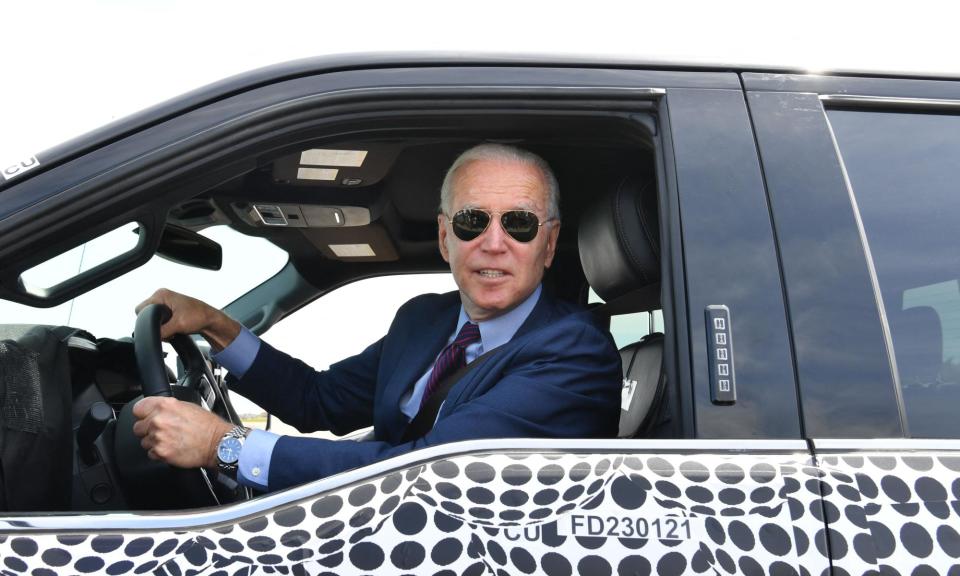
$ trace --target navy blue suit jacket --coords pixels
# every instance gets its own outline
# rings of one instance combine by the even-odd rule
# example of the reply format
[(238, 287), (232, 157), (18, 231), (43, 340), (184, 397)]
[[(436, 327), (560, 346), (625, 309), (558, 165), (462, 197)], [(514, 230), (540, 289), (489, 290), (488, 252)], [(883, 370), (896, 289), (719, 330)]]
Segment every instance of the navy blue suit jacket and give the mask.
[(339, 435), (373, 424), (375, 440), (358, 442), (284, 436), (276, 443), (271, 459), (268, 483), (271, 490), (292, 486), (431, 445), (468, 439), (504, 437), (616, 437), (620, 408), (621, 360), (609, 333), (597, 324), (592, 314), (548, 296), (545, 290), (531, 313), (512, 339), (487, 360), (451, 387), (431, 432), (412, 442), (401, 441), (409, 421), (400, 410), (401, 398), (428, 369), (456, 327), (461, 301), (458, 293), (420, 295), (401, 306), (386, 336), (356, 356), (345, 359), (320, 372), (262, 342), (257, 357), (242, 379), (231, 378), (230, 387), (301, 431), (329, 430)]

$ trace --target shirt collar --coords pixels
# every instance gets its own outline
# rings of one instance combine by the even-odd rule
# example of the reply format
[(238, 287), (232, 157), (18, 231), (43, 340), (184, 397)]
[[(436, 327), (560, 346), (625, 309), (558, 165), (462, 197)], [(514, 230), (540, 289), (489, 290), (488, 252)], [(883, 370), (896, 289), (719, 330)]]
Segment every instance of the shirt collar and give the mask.
[[(486, 352), (494, 349), (510, 341), (510, 340), (530, 314), (538, 301), (542, 290), (542, 285), (538, 285), (532, 294), (517, 306), (504, 314), (488, 320), (477, 323), (480, 331), (482, 352)], [(455, 337), (469, 318), (461, 304), (459, 317), (456, 329), (453, 333)]]

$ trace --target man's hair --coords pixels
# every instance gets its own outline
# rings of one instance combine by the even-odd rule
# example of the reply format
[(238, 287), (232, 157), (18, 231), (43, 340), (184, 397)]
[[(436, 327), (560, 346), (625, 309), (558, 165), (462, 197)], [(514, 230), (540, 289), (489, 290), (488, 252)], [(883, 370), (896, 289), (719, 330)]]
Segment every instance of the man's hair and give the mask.
[(441, 189), (440, 211), (448, 215), (453, 193), (453, 185), (459, 169), (470, 162), (483, 160), (516, 162), (537, 168), (540, 172), (547, 188), (547, 217), (553, 219), (560, 220), (559, 200), (559, 188), (556, 178), (547, 162), (537, 155), (529, 151), (513, 146), (490, 143), (485, 143), (473, 147), (462, 153), (453, 163), (446, 173)]

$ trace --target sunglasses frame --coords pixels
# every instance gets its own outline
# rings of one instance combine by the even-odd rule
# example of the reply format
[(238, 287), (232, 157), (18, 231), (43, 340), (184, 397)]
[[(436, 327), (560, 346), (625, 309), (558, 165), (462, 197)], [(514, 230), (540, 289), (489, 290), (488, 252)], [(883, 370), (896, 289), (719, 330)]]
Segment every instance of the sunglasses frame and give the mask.
[[(541, 221), (539, 216), (531, 210), (517, 209), (498, 211), (493, 211), (477, 208), (463, 208), (452, 215), (442, 214), (450, 223), (454, 236), (464, 242), (468, 242), (478, 239), (490, 227), (490, 223), (494, 220), (494, 216), (499, 216), (499, 220), (500, 226), (507, 235), (514, 241), (524, 244), (531, 242), (539, 235), (539, 229), (544, 225), (558, 219), (549, 217)], [(528, 240), (522, 240), (515, 237), (504, 225), (502, 219), (504, 215), (517, 212), (531, 214), (537, 222), (536, 227), (536, 233)], [(454, 223), (454, 218), (465, 212), (481, 212), (488, 216), (488, 220), (484, 228), (472, 238), (468, 239), (462, 238), (457, 232), (457, 227)]]

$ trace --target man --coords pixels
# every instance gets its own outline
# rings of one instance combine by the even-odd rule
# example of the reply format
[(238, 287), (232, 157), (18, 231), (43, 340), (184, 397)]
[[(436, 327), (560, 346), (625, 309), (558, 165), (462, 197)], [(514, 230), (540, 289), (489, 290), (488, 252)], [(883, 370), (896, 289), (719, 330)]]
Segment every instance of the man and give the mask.
[[(282, 436), (263, 431), (238, 429), (196, 406), (169, 398), (145, 398), (134, 407), (135, 429), (150, 457), (183, 467), (225, 467), (223, 452), (239, 452), (238, 477), (242, 483), (261, 489), (278, 489), (322, 477), (430, 445), (466, 439), (501, 437), (614, 437), (618, 427), (621, 361), (608, 333), (596, 325), (589, 313), (553, 299), (540, 287), (544, 272), (553, 262), (560, 225), (557, 182), (546, 163), (534, 154), (507, 146), (484, 144), (464, 152), (449, 169), (441, 190), (441, 212), (438, 216), (440, 252), (451, 268), (459, 292), (418, 296), (400, 307), (387, 335), (361, 353), (319, 372), (265, 344), (220, 311), (191, 298), (161, 289), (139, 307), (158, 302), (171, 308), (173, 317), (162, 327), (161, 336), (199, 332), (219, 351), (214, 357), (231, 372), (230, 387), (302, 431), (325, 429), (341, 434), (373, 424), (375, 440), (352, 442)], [(427, 433), (410, 438), (409, 426), (452, 370), (496, 349), (450, 388), (434, 421), (431, 415)]]

